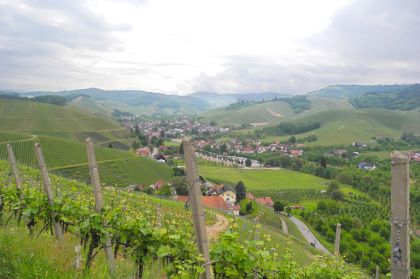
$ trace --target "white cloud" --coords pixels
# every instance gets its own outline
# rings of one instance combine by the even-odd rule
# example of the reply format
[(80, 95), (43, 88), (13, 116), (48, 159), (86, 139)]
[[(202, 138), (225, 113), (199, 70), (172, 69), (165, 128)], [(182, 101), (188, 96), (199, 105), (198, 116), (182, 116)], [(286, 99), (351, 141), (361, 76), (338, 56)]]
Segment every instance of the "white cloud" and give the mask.
[[(94, 86), (109, 89), (140, 89), (163, 92), (186, 93), (200, 90), (226, 92), (270, 91), (300, 93), (333, 83), (362, 83), (403, 82), (411, 81), (418, 75), (418, 69), (409, 58), (418, 57), (417, 44), (413, 31), (418, 31), (413, 26), (418, 20), (415, 14), (419, 7), (413, 0), (409, 0), (409, 5), (401, 5), (398, 1), (324, 0), (317, 1), (307, 0), (288, 1), (268, 0), (142, 0), (91, 0), (87, 1), (19, 0), (0, 0), (0, 59), (5, 62), (0, 64), (0, 88), (59, 90)], [(396, 40), (391, 41), (386, 30), (392, 30)]]

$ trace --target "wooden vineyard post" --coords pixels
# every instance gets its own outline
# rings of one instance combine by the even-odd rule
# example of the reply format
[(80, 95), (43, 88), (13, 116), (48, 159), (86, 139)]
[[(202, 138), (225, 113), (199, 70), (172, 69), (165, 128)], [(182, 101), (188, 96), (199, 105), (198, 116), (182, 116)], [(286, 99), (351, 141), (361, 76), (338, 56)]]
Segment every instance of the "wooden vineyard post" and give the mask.
[(394, 279), (405, 279), (410, 278), (410, 249), (409, 226), (409, 162), (409, 157), (407, 153), (395, 151), (391, 153), (392, 163), (392, 174), (391, 197), (391, 277)]
[(337, 223), (336, 228), (335, 246), (335, 254), (337, 257), (340, 253), (339, 249), (340, 247), (341, 228), (341, 224), (339, 223)]
[(380, 272), (378, 271), (380, 271), (379, 266), (376, 266), (375, 273), (375, 279), (379, 279)]
[[(102, 210), (104, 206), (102, 191), (99, 175), (98, 166), (97, 166), (93, 143), (91, 139), (87, 137), (86, 141), (87, 151), (89, 166), (89, 171), (91, 179), (91, 183), (93, 188), (95, 199), (95, 208), (97, 213), (102, 214)], [(105, 232), (105, 252), (109, 262), (110, 271), (113, 272), (115, 268), (115, 261), (114, 256), (112, 252), (111, 241), (108, 232)], [(105, 227), (108, 225), (104, 219), (103, 226)]]
[[(259, 240), (259, 234), (257, 230), (258, 230), (259, 219), (260, 215), (259, 216), (260, 212), (256, 217), (255, 220), (255, 227), (254, 236), (254, 240)], [(258, 272), (256, 268), (255, 267), (253, 274), (253, 279), (257, 279), (258, 277)]]
[[(35, 151), (42, 178), (43, 183), (45, 192), (48, 200), (49, 205), (52, 206), (54, 205), (53, 196), (53, 192), (52, 192), (50, 180), (48, 172), (43, 155), (41, 149), (40, 143), (36, 143), (35, 146)], [(55, 219), (56, 218), (56, 214), (57, 213), (53, 212), (51, 214), (51, 218), (52, 224), (54, 228), (55, 237), (59, 240), (61, 241), (63, 240), (63, 236), (59, 223), (57, 223)]]
[(7, 144), (8, 159), (9, 161), (12, 173), (15, 179), (17, 193), (19, 197), (19, 198), (21, 202), (23, 198), (22, 183), (20, 176), (19, 170), (17, 167), (17, 165), (13, 150), (11, 144)]
[(205, 261), (205, 272), (202, 276), (202, 278), (209, 279), (211, 278), (211, 268), (209, 251), (208, 242), (208, 238), (206, 229), (206, 225), (204, 212), (202, 204), (202, 199), (201, 190), (195, 158), (195, 149), (191, 143), (190, 140), (184, 139), (182, 144), (183, 144), (184, 153), (186, 164), (187, 179), (187, 183), (189, 187), (190, 193), (190, 200), (192, 212), (193, 221), (196, 233), (197, 243), (199, 251), (203, 256)]

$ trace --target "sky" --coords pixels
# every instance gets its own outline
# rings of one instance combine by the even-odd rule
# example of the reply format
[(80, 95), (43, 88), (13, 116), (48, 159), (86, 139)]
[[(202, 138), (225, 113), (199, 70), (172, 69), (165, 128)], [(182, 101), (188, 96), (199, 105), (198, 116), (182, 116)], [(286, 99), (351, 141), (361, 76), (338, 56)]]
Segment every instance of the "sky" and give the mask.
[(19, 91), (50, 90), (54, 91), (93, 87), (105, 89), (135, 89), (172, 94), (186, 94), (201, 91), (225, 93), (270, 92), (301, 94), (332, 84), (381, 84), (414, 83), (420, 80), (420, 1), (412, 0), (217, 0), (0, 0), (0, 88)]

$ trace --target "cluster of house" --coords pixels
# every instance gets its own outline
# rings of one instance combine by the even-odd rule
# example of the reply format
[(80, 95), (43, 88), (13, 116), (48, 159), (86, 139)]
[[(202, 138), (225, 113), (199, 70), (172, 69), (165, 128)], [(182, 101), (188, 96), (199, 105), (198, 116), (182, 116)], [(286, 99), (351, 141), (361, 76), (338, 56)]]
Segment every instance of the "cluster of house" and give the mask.
[[(236, 193), (228, 187), (222, 184), (211, 186), (205, 193), (207, 194), (202, 196), (202, 204), (206, 207), (210, 208), (224, 211), (229, 214), (233, 214), (234, 216), (238, 216), (240, 211), (240, 207), (236, 200)], [(251, 192), (247, 192), (246, 197), (247, 199), (252, 200), (262, 205), (272, 208), (273, 206), (273, 202), (271, 198), (267, 197), (255, 198)], [(185, 203), (188, 203), (188, 196), (177, 195), (173, 198), (178, 201)]]
[(226, 153), (249, 154), (262, 153), (276, 151), (280, 151), (290, 155), (292, 157), (297, 157), (302, 156), (304, 152), (303, 149), (304, 145), (300, 143), (296, 144), (288, 143), (280, 143), (278, 140), (270, 144), (264, 144), (260, 141), (256, 140), (246, 140), (232, 139), (228, 142), (224, 142), (213, 140), (199, 140), (194, 142), (194, 145), (200, 150), (204, 150), (206, 147), (213, 151), (218, 150), (222, 150)]
[(152, 150), (149, 146), (145, 146), (137, 149), (136, 150), (136, 154), (139, 156), (143, 157), (147, 157), (155, 159), (159, 162), (161, 163), (165, 163), (167, 160), (166, 156), (164, 154), (160, 153), (165, 147), (166, 146), (162, 146), (159, 148), (154, 147)]
[(187, 117), (181, 117), (173, 119), (149, 119), (139, 120), (138, 118), (134, 119), (125, 119), (121, 124), (131, 130), (135, 130), (137, 126), (142, 134), (150, 138), (155, 137), (159, 138), (163, 137), (170, 138), (176, 138), (183, 137), (190, 134), (202, 134), (225, 133), (229, 131), (229, 128), (221, 128), (204, 123), (191, 119)]

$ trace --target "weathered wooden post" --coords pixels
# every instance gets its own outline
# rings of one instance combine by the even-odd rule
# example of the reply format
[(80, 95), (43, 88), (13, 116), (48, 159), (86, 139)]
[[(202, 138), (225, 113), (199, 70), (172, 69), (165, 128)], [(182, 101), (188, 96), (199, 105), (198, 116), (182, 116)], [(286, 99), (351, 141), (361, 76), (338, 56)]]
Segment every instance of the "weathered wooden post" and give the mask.
[[(259, 213), (258, 214), (255, 219), (255, 225), (254, 240), (259, 240), (259, 234), (257, 230), (258, 230), (259, 217), (260, 217), (261, 212)], [(255, 267), (253, 274), (253, 279), (257, 279), (258, 277), (258, 272), (256, 268)]]
[[(43, 183), (45, 192), (48, 200), (49, 205), (52, 206), (54, 205), (53, 194), (51, 187), (50, 179), (43, 155), (41, 149), (41, 147), (39, 143), (35, 143), (35, 151), (42, 178)], [(55, 237), (59, 240), (62, 241), (63, 239), (63, 235), (59, 223), (56, 222), (56, 214), (57, 213), (53, 212), (51, 214), (51, 218), (52, 224), (54, 228)]]
[(378, 271), (380, 271), (379, 266), (376, 266), (375, 275), (375, 279), (379, 279), (380, 272)]
[(335, 246), (335, 254), (337, 257), (340, 253), (340, 246), (341, 230), (341, 224), (339, 223), (337, 223), (336, 228)]
[[(104, 206), (103, 197), (98, 168), (94, 151), (93, 141), (89, 138), (87, 138), (86, 141), (89, 169), (90, 176), (95, 198), (95, 208), (97, 213), (102, 214), (102, 210)], [(108, 233), (105, 231), (105, 252), (109, 262), (109, 267), (111, 272), (113, 272), (115, 268), (115, 260), (114, 256), (112, 252), (111, 241)], [(103, 220), (103, 225), (105, 228), (107, 224), (105, 220)]]
[(409, 212), (409, 155), (405, 152), (394, 151), (391, 155), (392, 161), (392, 175), (391, 198), (391, 277), (394, 279), (405, 279), (410, 278), (410, 263)]
[(187, 183), (189, 187), (190, 192), (189, 192), (191, 208), (192, 210), (193, 221), (196, 233), (197, 243), (199, 251), (203, 256), (205, 261), (205, 272), (202, 276), (202, 278), (209, 279), (211, 278), (211, 268), (209, 251), (208, 244), (208, 238), (206, 228), (205, 216), (202, 204), (202, 197), (201, 190), (195, 157), (195, 149), (191, 143), (189, 139), (184, 139), (182, 143), (183, 145), (186, 164), (187, 179)]
[(8, 158), (12, 173), (15, 179), (17, 193), (19, 197), (20, 201), (21, 200), (23, 199), (22, 182), (20, 176), (19, 170), (17, 167), (17, 165), (13, 150), (11, 144), (7, 144), (7, 146)]

